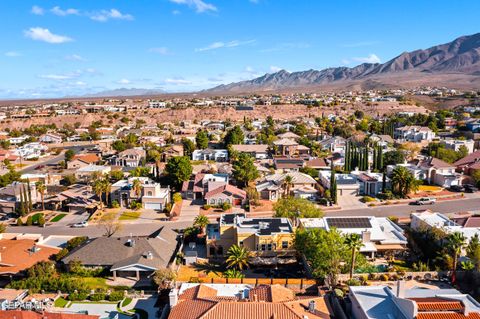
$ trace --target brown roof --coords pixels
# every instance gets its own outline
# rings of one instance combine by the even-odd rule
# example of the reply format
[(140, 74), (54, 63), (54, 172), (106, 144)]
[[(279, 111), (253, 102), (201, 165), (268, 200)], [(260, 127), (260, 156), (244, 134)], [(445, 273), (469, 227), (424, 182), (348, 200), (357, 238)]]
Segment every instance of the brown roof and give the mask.
[(90, 164), (94, 163), (98, 163), (100, 160), (100, 159), (97, 154), (87, 153), (85, 154), (78, 154), (73, 157), (73, 159), (77, 159)]
[[(200, 284), (200, 285), (187, 289), (179, 296), (179, 303), (173, 307), (168, 318), (171, 319), (223, 319), (227, 318), (244, 319), (254, 319), (261, 318), (269, 319), (273, 318), (278, 319), (301, 319), (307, 316), (312, 319), (317, 318), (330, 318), (330, 312), (323, 297), (296, 298), (295, 293), (289, 289), (279, 285), (262, 285), (250, 290), (249, 294), (250, 298), (241, 300), (236, 297), (227, 297), (217, 296), (217, 292), (214, 288)], [(315, 300), (315, 313), (308, 312), (308, 304), (310, 300)], [(251, 299), (255, 293), (257, 301)]]
[(0, 319), (59, 319), (97, 319), (100, 317), (97, 315), (74, 314), (72, 313), (61, 313), (45, 312), (41, 313), (30, 311), (8, 310), (10, 311), (0, 311)]
[(463, 226), (466, 227), (472, 228), (476, 228), (480, 227), (480, 217), (478, 216), (473, 216), (468, 218)]
[(474, 152), (455, 162), (453, 165), (457, 166), (470, 165), (476, 162), (480, 161), (480, 150)]
[(416, 319), (480, 319), (480, 314), (478, 313), (470, 313), (467, 315), (462, 314), (464, 313), (452, 312), (428, 312), (426, 313), (418, 313)]
[(422, 166), (428, 166), (436, 168), (447, 168), (454, 167), (454, 164), (451, 164), (447, 163), (444, 161), (437, 158), (432, 157), (424, 161), (421, 162)]
[(36, 242), (30, 239), (2, 239), (0, 242), (1, 255), (0, 270), (0, 274), (15, 274), (21, 271), (29, 268), (40, 261), (48, 261), (51, 256), (57, 253), (61, 249), (42, 246), (37, 246), (39, 250), (33, 253), (31, 252), (33, 247), (36, 246)]
[(206, 193), (204, 197), (206, 199), (219, 194), (222, 193), (231, 193), (231, 194), (244, 199), (246, 198), (246, 192), (234, 186), (229, 184), (225, 184)]
[(305, 166), (308, 167), (314, 168), (329, 167), (329, 166), (326, 161), (325, 158), (314, 158), (316, 159), (312, 159), (305, 162)]

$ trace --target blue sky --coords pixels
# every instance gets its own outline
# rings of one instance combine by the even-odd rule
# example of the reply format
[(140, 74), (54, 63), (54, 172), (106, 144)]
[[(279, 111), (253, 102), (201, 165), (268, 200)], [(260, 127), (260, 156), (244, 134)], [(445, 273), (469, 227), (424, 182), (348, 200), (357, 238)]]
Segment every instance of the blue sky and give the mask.
[(245, 80), (281, 69), (296, 71), (344, 65), (353, 66), (362, 62), (384, 62), (403, 52), (450, 41), (459, 36), (479, 32), (478, 17), (480, 1), (432, 1), (394, 1), (250, 0), (87, 0), (56, 1), (2, 0), (0, 4), (0, 21), (2, 40), (0, 44), (0, 98), (36, 98), (78, 95), (118, 88), (154, 88), (174, 92), (197, 90), (235, 81)]

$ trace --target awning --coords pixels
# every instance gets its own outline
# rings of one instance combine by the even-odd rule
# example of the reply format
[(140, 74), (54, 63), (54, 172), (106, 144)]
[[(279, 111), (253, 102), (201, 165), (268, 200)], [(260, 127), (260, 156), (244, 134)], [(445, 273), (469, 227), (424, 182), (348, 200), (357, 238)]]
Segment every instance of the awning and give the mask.
[(405, 250), (407, 249), (403, 246), (399, 244), (388, 244), (380, 245), (382, 244), (377, 244), (376, 246), (377, 250), (381, 251), (390, 250)]

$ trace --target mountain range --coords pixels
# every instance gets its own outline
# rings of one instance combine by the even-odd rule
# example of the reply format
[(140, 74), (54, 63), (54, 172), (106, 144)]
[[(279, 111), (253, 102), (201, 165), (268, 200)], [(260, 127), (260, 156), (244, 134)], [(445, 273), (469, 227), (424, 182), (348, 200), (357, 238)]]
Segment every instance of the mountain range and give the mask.
[(364, 63), (354, 67), (336, 67), (319, 70), (311, 70), (296, 72), (281, 70), (275, 73), (266, 74), (255, 79), (218, 86), (204, 91), (210, 93), (246, 93), (251, 92), (293, 90), (313, 88), (331, 89), (372, 89), (410, 87), (425, 85), (454, 87), (459, 88), (480, 88), (480, 33), (471, 35), (459, 37), (451, 42), (410, 52), (404, 52), (392, 59), (384, 63)]

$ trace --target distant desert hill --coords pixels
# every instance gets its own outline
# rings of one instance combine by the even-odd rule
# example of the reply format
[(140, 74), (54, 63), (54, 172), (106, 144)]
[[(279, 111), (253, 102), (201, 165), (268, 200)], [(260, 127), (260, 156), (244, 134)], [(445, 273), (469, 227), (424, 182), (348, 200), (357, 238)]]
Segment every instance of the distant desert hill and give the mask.
[(480, 88), (480, 33), (460, 37), (451, 42), (439, 45), (423, 50), (418, 50), (410, 52), (405, 52), (382, 64), (364, 63), (354, 67), (338, 67), (319, 70), (310, 70), (290, 73), (284, 70), (262, 76), (251, 80), (217, 86), (204, 92), (235, 93), (269, 91), (285, 91), (311, 88), (336, 89), (340, 88), (353, 90), (366, 89), (374, 89), (408, 87), (426, 85), (437, 85), (460, 88)]

